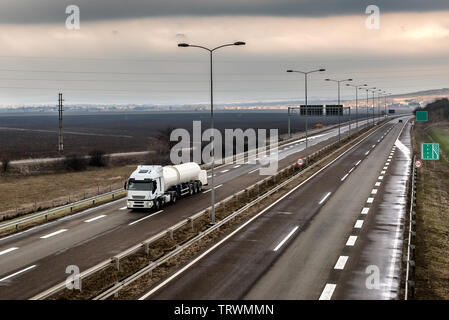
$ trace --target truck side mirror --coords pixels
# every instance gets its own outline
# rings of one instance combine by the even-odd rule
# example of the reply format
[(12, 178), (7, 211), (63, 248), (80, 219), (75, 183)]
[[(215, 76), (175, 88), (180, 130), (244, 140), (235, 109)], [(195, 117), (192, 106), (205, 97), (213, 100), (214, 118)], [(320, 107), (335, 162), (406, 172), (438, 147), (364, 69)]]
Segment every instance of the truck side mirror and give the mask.
[(124, 186), (124, 190), (127, 190), (127, 181), (125, 181)]

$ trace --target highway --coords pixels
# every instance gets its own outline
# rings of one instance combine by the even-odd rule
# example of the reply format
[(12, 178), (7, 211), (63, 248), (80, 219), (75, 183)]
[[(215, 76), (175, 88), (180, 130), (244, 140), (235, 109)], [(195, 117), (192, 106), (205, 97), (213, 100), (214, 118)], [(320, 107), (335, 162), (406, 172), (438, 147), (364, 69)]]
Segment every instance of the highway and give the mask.
[[(299, 185), (270, 206), (259, 213), (259, 217), (215, 247), (208, 249), (208, 254), (201, 255), (192, 263), (179, 270), (147, 292), (141, 299), (341, 299), (397, 299), (403, 220), (406, 196), (405, 187), (409, 172), (410, 146), (409, 123), (394, 120), (326, 167), (308, 181)], [(377, 268), (379, 283), (374, 282), (374, 288), (367, 286), (367, 269)]]
[[(149, 214), (145, 212), (128, 212), (125, 207), (127, 201), (123, 199), (94, 208), (0, 239), (0, 299), (23, 299), (28, 298), (66, 279), (66, 266), (75, 265), (82, 271), (146, 239), (210, 205), (210, 196), (205, 189), (202, 194), (194, 195), (195, 199), (182, 199), (177, 204), (168, 206), (158, 212)], [(240, 165), (234, 164), (221, 166), (216, 171), (216, 197), (218, 201), (264, 178), (258, 171), (260, 163)], [(299, 156), (303, 155), (304, 138), (279, 148), (279, 169), (294, 162)], [(335, 128), (309, 137), (309, 153), (314, 151), (338, 139), (338, 129)], [(348, 127), (343, 125), (340, 132), (347, 133)]]

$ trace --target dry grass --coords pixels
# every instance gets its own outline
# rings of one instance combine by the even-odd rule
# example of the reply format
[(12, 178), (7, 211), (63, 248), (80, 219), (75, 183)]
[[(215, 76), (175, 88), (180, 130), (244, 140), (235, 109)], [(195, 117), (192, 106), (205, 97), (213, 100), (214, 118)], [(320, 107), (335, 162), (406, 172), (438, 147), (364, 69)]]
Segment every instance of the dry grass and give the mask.
[[(415, 299), (449, 299), (449, 164), (443, 160), (431, 162), (426, 160), (423, 167), (419, 169), (417, 185), (416, 230), (415, 256), (416, 270), (415, 274), (412, 278), (415, 282)], [(415, 153), (419, 154), (419, 145), (423, 142), (429, 142), (428, 136), (421, 124), (414, 128), (414, 143)]]
[(135, 168), (135, 165), (95, 169), (81, 172), (62, 173), (39, 175), (26, 177), (8, 176), (0, 176), (0, 208), (0, 212), (6, 211), (12, 209), (28, 204), (33, 205), (38, 208), (40, 202), (44, 202), (62, 197), (76, 199), (75, 195), (83, 194), (85, 190), (89, 194), (96, 190), (105, 191), (110, 186), (116, 186), (127, 178)]

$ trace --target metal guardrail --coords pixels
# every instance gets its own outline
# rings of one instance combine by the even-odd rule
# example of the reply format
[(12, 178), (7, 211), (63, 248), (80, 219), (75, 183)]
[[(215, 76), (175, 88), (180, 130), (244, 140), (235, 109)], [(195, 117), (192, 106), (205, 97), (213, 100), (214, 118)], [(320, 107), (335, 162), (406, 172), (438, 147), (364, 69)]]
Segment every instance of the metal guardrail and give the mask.
[[(142, 249), (147, 251), (150, 245), (168, 235), (173, 239), (173, 233), (177, 230), (189, 224), (193, 227), (194, 221), (209, 213), (211, 207), (208, 207), (161, 232), (142, 242), (133, 246), (126, 250), (98, 264), (79, 274), (78, 278), (80, 282), (84, 279), (93, 274), (112, 265), (119, 269), (120, 264), (120, 260)], [(182, 251), (180, 248), (184, 248), (199, 236), (203, 237), (214, 230), (218, 226), (222, 225), (230, 216), (234, 216), (244, 211), (256, 201), (258, 202), (275, 192), (297, 177), (301, 174), (324, 161), (337, 152), (347, 146), (343, 146), (312, 165), (305, 168), (296, 175), (290, 178), (283, 183), (271, 189), (267, 192), (222, 220), (212, 227), (201, 233), (173, 251), (169, 253), (157, 261), (150, 264), (146, 267), (110, 288), (107, 292), (111, 291), (115, 292), (113, 288), (121, 288), (138, 278), (131, 278), (139, 273), (140, 276), (149, 272), (165, 261)], [(252, 186), (236, 193), (216, 203), (216, 207), (223, 205), (232, 200), (238, 200), (239, 196), (261, 186), (273, 178), (275, 182), (278, 176), (281, 176), (298, 165), (293, 164), (278, 172), (276, 175), (270, 176), (258, 182)], [(65, 281), (31, 298), (31, 300), (41, 300), (49, 297), (66, 288)], [(338, 141), (328, 145), (313, 153), (309, 156), (311, 159), (332, 148), (339, 144)], [(378, 128), (372, 128), (366, 132), (369, 135)]]
[(411, 289), (411, 296), (414, 297), (414, 292), (415, 286), (414, 281), (409, 280), (410, 274), (410, 266), (415, 270), (415, 262), (412, 258), (414, 255), (415, 247), (412, 243), (412, 239), (416, 234), (412, 229), (416, 222), (414, 218), (416, 211), (414, 211), (414, 207), (416, 207), (416, 187), (417, 171), (414, 165), (416, 158), (416, 156), (413, 157), (412, 166), (411, 191), (410, 201), (409, 216), (409, 230), (407, 252), (407, 260), (405, 285), (405, 289), (404, 300), (408, 300), (409, 290), (409, 286)]
[(44, 211), (22, 218), (15, 219), (9, 222), (4, 223), (0, 224), (0, 231), (12, 227), (14, 225), (17, 231), (19, 225), (28, 222), (30, 222), (39, 218), (45, 217), (45, 220), (47, 220), (49, 216), (58, 212), (68, 209), (72, 212), (73, 208), (81, 205), (90, 204), (94, 205), (96, 200), (112, 195), (112, 199), (114, 199), (116, 194), (124, 191), (122, 189), (118, 189), (109, 192), (75, 202), (69, 204)]

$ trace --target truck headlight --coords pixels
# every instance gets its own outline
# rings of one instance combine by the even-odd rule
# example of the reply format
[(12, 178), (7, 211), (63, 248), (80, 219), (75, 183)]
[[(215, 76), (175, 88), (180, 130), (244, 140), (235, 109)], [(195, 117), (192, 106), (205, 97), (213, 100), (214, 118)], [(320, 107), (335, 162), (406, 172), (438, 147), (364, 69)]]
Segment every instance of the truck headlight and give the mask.
[(132, 205), (133, 204), (129, 201), (127, 201), (127, 207), (131, 207)]

